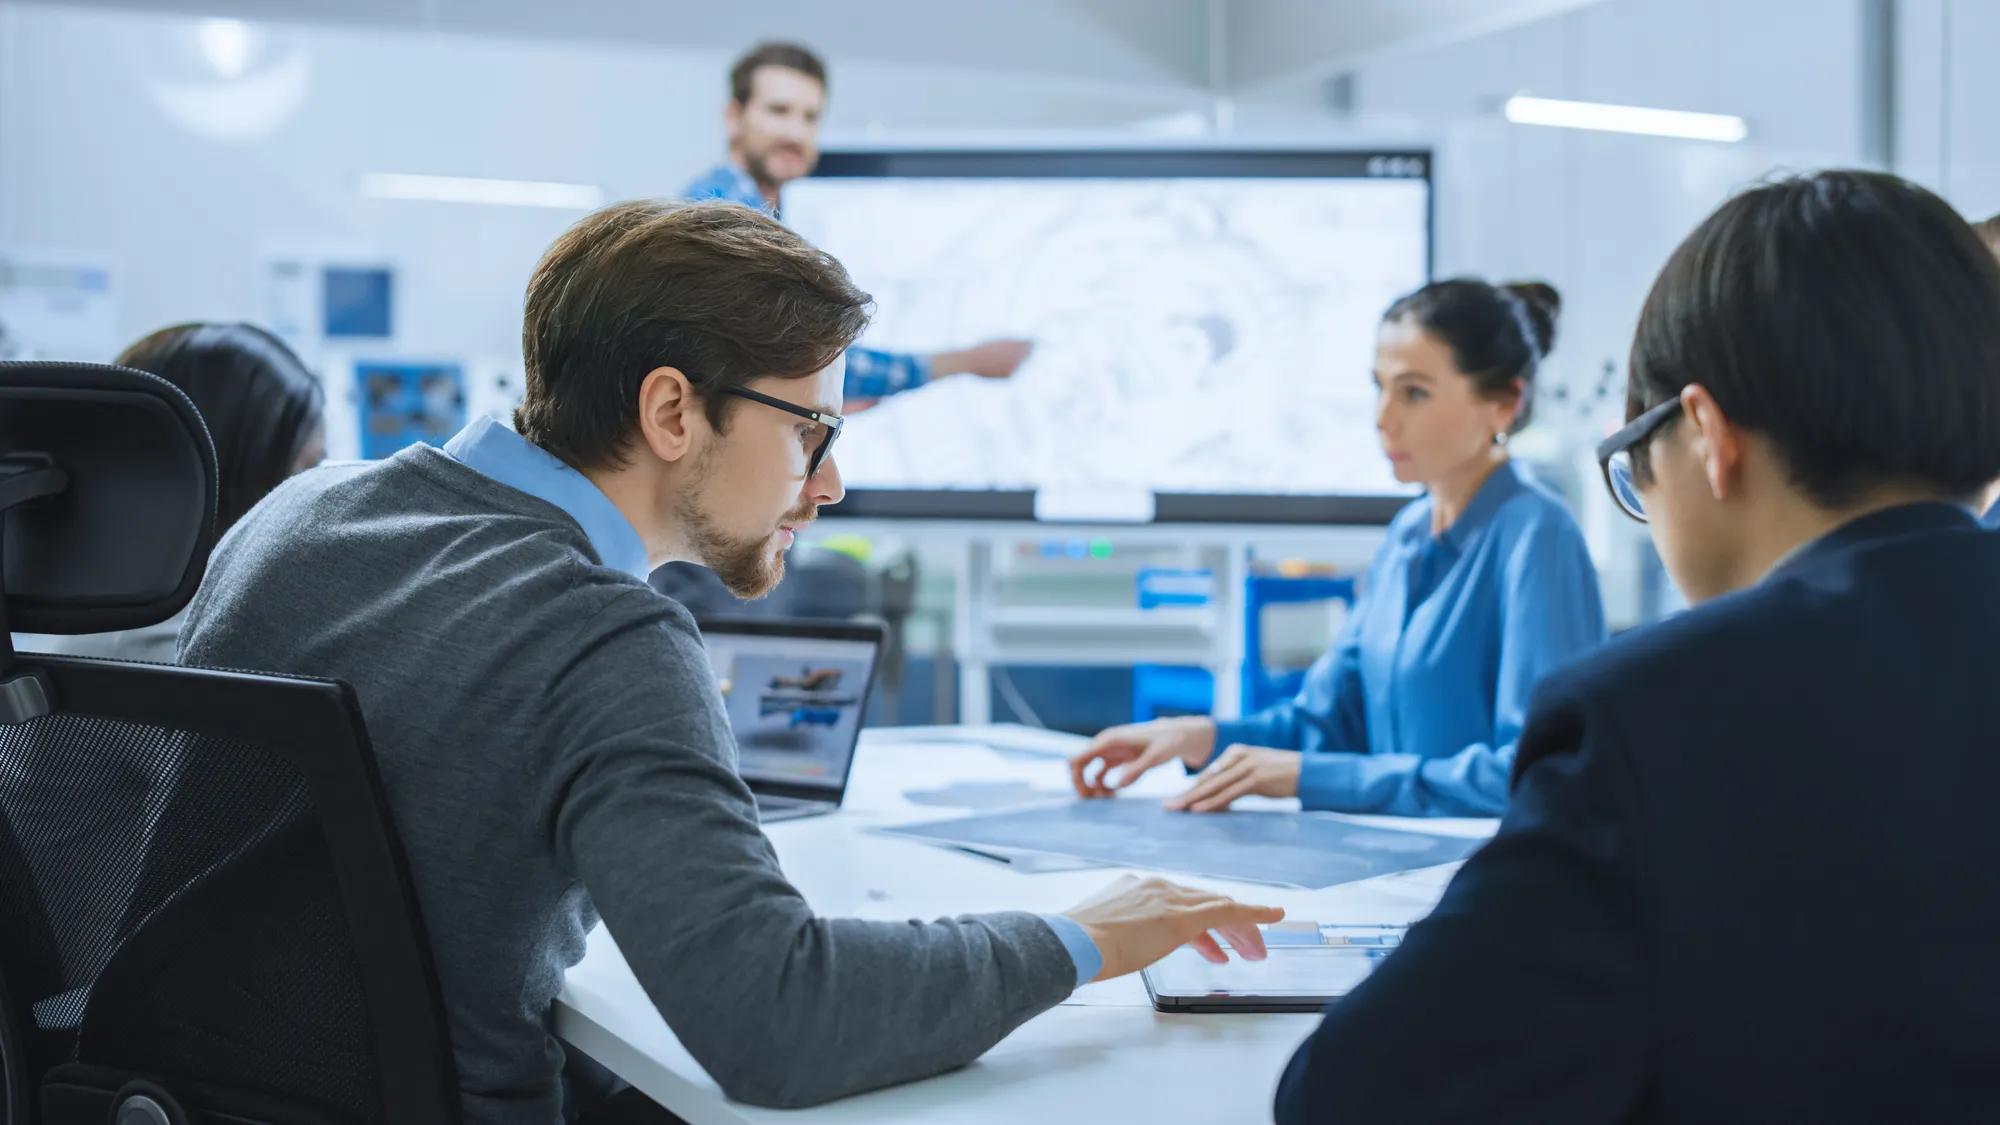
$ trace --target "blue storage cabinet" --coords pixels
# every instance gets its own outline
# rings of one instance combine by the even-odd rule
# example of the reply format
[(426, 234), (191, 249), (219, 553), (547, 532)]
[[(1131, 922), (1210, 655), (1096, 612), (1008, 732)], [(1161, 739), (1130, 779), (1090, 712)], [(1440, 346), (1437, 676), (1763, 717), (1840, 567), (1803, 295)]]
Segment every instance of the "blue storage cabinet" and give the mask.
[[(1340, 576), (1253, 574), (1246, 579), (1243, 601), (1246, 660), (1241, 670), (1243, 711), (1247, 715), (1298, 692), (1306, 669), (1270, 669), (1263, 664), (1263, 611), (1267, 606), (1341, 600), (1352, 610), (1356, 591), (1355, 579)], [(1132, 712), (1135, 723), (1169, 714), (1208, 714), (1213, 710), (1214, 686), (1210, 673), (1204, 668), (1141, 664), (1133, 669)], [(1139, 609), (1209, 604), (1214, 575), (1209, 571), (1150, 567), (1137, 573), (1135, 587)]]

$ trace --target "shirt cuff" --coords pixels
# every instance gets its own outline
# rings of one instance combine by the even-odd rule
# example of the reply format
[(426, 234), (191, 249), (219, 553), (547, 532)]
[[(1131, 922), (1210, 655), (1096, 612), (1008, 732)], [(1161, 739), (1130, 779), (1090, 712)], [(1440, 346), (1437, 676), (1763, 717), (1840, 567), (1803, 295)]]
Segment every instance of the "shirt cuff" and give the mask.
[(1213, 748), (1207, 759), (1200, 766), (1183, 766), (1188, 774), (1198, 773), (1214, 760), (1230, 746), (1241, 743), (1257, 745), (1251, 723), (1238, 720), (1227, 721), (1215, 720), (1216, 731)]
[(1298, 793), (1303, 810), (1342, 811), (1355, 805), (1362, 760), (1366, 755), (1350, 752), (1321, 751), (1303, 754), (1300, 770)]
[(1056, 914), (1038, 915), (1061, 941), (1076, 967), (1078, 988), (1094, 980), (1103, 969), (1103, 957), (1097, 946), (1080, 923), (1064, 915)]
[(932, 373), (932, 364), (929, 355), (913, 355), (908, 371), (908, 382), (903, 389), (912, 389), (930, 382)]

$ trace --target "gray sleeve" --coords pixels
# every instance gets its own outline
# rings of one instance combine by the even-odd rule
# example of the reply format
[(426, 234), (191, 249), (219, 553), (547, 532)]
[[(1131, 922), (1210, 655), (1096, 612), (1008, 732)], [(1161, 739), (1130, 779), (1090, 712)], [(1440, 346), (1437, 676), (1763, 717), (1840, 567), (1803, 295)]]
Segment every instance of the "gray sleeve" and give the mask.
[(684, 612), (654, 594), (624, 594), (585, 628), (586, 648), (550, 681), (545, 748), (554, 756), (541, 806), (559, 861), (580, 877), (644, 989), (686, 1047), (731, 1098), (759, 1105), (797, 1107), (936, 1073), (968, 1063), (1026, 1020), (1064, 999), (1075, 985), (1075, 963), (1048, 925), (1030, 913), (1011, 913), (900, 923), (818, 918), (784, 876), (734, 766), (735, 752), (705, 655)]
[(117, 656), (124, 659), (167, 664), (175, 663), (178, 635), (187, 613), (184, 609), (181, 614), (162, 622), (128, 631), (120, 635)]

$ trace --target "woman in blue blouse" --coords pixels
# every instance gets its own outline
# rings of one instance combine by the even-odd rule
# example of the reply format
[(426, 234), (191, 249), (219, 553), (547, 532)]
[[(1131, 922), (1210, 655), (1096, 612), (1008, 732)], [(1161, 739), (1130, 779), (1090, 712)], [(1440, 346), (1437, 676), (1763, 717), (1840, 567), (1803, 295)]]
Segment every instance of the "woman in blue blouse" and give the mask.
[(1191, 716), (1107, 729), (1071, 761), (1074, 784), (1085, 797), (1109, 797), (1157, 765), (1177, 760), (1201, 774), (1168, 808), (1219, 812), (1242, 796), (1299, 797), (1305, 808), (1425, 816), (1493, 816), (1504, 810), (1514, 752), (1530, 693), (1546, 671), (1603, 641), (1606, 632), (1596, 575), (1576, 525), (1562, 504), (1509, 462), (1507, 440), (1527, 424), (1536, 368), (1553, 343), (1559, 298), (1540, 282), (1501, 286), (1463, 279), (1433, 283), (1397, 301), (1385, 315), (1376, 341), (1377, 432), (1398, 480), (1423, 484), (1426, 493), (1398, 513), (1368, 571), (1359, 601), (1332, 649), (1311, 667), (1300, 695), (1237, 722)]

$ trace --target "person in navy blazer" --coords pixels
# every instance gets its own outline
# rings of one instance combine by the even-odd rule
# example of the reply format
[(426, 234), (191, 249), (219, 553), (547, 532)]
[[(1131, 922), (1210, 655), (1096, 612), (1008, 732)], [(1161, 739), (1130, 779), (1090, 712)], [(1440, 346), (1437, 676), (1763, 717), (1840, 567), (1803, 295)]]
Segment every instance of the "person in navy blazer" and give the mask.
[[(2000, 214), (1995, 214), (1973, 224), (1974, 231), (1996, 256), (2000, 256)], [(2000, 527), (2000, 486), (1988, 492), (1987, 496), (1990, 501), (1982, 520), (1985, 525), (1991, 527)]]
[(1511, 803), (1496, 837), (1461, 868), (1436, 910), (1370, 978), (1331, 1008), (1285, 1070), (1275, 1102), (1279, 1122), (2000, 1121), (2000, 536), (1980, 528), (1971, 511), (2000, 471), (2000, 265), (1949, 206), (1920, 187), (1881, 173), (1833, 171), (1776, 182), (1737, 195), (1674, 252), (1644, 306), (1631, 353), (1626, 427), (1599, 447), (1607, 483), (1626, 512), (1646, 521), (1669, 572), (1696, 608), (1625, 636), (1548, 676), (1532, 701), (1515, 762)]

